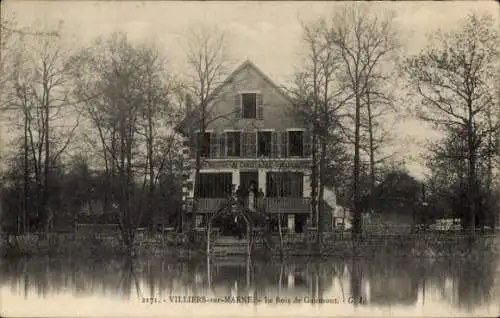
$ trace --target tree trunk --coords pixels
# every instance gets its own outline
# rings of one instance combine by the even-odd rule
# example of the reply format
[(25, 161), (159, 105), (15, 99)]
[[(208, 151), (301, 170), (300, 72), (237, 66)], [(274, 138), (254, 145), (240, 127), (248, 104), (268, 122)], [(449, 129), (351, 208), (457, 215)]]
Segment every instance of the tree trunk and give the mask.
[[(142, 209), (140, 206), (135, 204), (134, 177), (132, 169), (133, 162), (132, 161), (133, 137), (135, 126), (135, 116), (131, 110), (129, 114), (128, 130), (126, 136), (126, 159), (127, 165), (126, 182), (127, 190), (126, 192), (127, 196), (126, 200), (128, 209), (129, 227), (129, 232), (130, 250), (134, 242), (136, 230), (139, 226), (141, 221), (141, 217)], [(134, 220), (133, 216), (137, 216), (137, 220)]]
[(369, 90), (367, 93), (367, 111), (368, 119), (369, 141), (369, 149), (370, 171), (370, 192), (372, 199), (375, 191), (375, 151), (373, 131), (373, 121), (371, 109), (371, 104)]
[(361, 231), (361, 220), (360, 199), (360, 137), (360, 99), (359, 94), (360, 93), (356, 92), (355, 101), (355, 130), (354, 153), (353, 183), (353, 204), (354, 208), (353, 215), (353, 235), (356, 239), (360, 235)]
[(312, 143), (311, 148), (312, 154), (311, 177), (311, 203), (312, 221), (311, 219), (313, 225), (318, 226), (319, 222), (318, 221), (318, 217), (317, 194), (317, 186), (318, 182), (317, 167), (317, 137), (316, 128), (315, 128), (312, 135)]
[(191, 222), (190, 227), (194, 228), (197, 210), (198, 209), (197, 202), (201, 185), (200, 182), (201, 158), (201, 147), (203, 146), (205, 130), (205, 108), (206, 107), (202, 106), (200, 126), (200, 130), (199, 134), (195, 132), (196, 155), (195, 170), (195, 182), (193, 202), (193, 208), (191, 218)]
[(24, 182), (23, 205), (22, 228), (21, 232), (25, 234), (27, 230), (28, 210), (29, 198), (28, 200), (29, 190), (29, 183), (28, 150), (28, 116), (27, 111), (25, 108), (24, 117), (24, 151), (23, 155), (24, 155), (23, 161), (24, 169)]
[(493, 127), (491, 110), (491, 106), (489, 106), (487, 110), (488, 135), (488, 144), (487, 149), (488, 147), (487, 164), (487, 180), (486, 184), (487, 188), (487, 192), (490, 193), (492, 189), (491, 190), (493, 175), (493, 171), (492, 160), (495, 152), (494, 150), (493, 131)]
[[(126, 138), (126, 127), (125, 118), (122, 118), (120, 122), (120, 133), (119, 140), (120, 144), (119, 153), (120, 166), (118, 167), (119, 173), (119, 180), (120, 194), (119, 207), (120, 211), (118, 211), (120, 219), (122, 237), (124, 244), (128, 251), (130, 251), (132, 244), (130, 234), (130, 229), (131, 225), (130, 220), (130, 211), (129, 200), (128, 178), (127, 174), (128, 170), (127, 163)], [(122, 116), (126, 116), (123, 113)]]
[[(281, 258), (284, 254), (283, 247), (283, 240), (281, 220), (281, 208), (278, 208), (278, 227), (280, 243), (279, 254)], [(278, 188), (277, 186), (278, 193), (281, 193), (281, 185), (282, 181), (281, 179), (279, 183), (278, 181)]]
[(471, 131), (469, 131), (468, 144), (469, 159), (468, 172), (468, 197), (469, 213), (469, 217), (470, 221), (468, 225), (469, 225), (472, 236), (475, 234), (476, 222), (476, 176), (476, 158), (474, 142), (474, 138)]
[(494, 206), (493, 194), (494, 190), (492, 186), (493, 178), (493, 158), (496, 152), (493, 137), (493, 133), (494, 129), (492, 121), (491, 106), (489, 106), (487, 110), (488, 130), (488, 136), (487, 147), (488, 151), (487, 158), (487, 169), (486, 192), (486, 200), (487, 204), (485, 208), (487, 212), (487, 217), (489, 226), (493, 229), (495, 228), (495, 218), (496, 210)]
[(318, 251), (320, 251), (321, 243), (321, 237), (322, 229), (321, 218), (325, 212), (324, 191), (325, 187), (326, 159), (326, 149), (327, 145), (325, 135), (321, 139), (320, 165), (320, 174), (319, 172), (320, 177), (318, 201), (319, 202), (318, 209), (317, 239), (317, 243)]
[(148, 152), (147, 156), (149, 181), (148, 204), (148, 210), (149, 215), (156, 216), (156, 207), (153, 201), (154, 201), (155, 184), (154, 177), (153, 147), (154, 142), (153, 131), (153, 112), (151, 108), (151, 102), (148, 102), (147, 117), (147, 121), (148, 127), (147, 131), (148, 135), (147, 138), (147, 152)]
[(45, 145), (44, 178), (43, 190), (42, 205), (43, 216), (42, 219), (44, 223), (40, 226), (44, 227), (49, 224), (45, 224), (48, 220), (48, 213), (49, 215), (48, 207), (50, 191), (49, 190), (50, 183), (49, 179), (50, 175), (50, 141), (49, 134), (50, 136), (49, 121), (50, 112), (49, 105), (49, 90), (47, 86), (48, 84), (46, 77), (46, 74), (44, 74), (44, 93), (45, 97), (44, 104), (44, 117)]
[[(98, 128), (99, 135), (101, 140), (101, 142), (103, 149), (103, 155), (105, 167), (105, 178), (106, 186), (104, 192), (103, 208), (104, 212), (108, 212), (109, 211), (110, 191), (112, 188), (112, 172), (110, 168), (109, 160), (108, 156), (108, 152), (106, 148), (106, 142), (102, 132), (102, 130), (100, 126)], [(114, 162), (110, 165), (114, 166)]]

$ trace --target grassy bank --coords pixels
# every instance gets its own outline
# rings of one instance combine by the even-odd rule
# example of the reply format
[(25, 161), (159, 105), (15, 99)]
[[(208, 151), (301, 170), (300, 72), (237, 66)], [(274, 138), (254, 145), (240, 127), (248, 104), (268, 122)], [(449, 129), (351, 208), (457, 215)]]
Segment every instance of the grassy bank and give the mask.
[[(425, 233), (427, 234), (371, 235), (366, 235), (358, 240), (354, 240), (347, 236), (340, 237), (332, 234), (324, 234), (320, 243), (316, 239), (296, 237), (292, 240), (285, 240), (280, 250), (279, 238), (273, 237), (270, 245), (258, 240), (253, 245), (253, 255), (308, 256), (358, 257), (419, 257), (428, 258), (451, 257), (473, 257), (485, 254), (500, 254), (500, 248), (497, 237), (493, 235), (478, 235), (473, 239), (469, 236), (446, 233)], [(153, 237), (140, 236), (131, 250), (125, 248), (118, 235), (101, 235), (100, 234), (53, 234), (47, 235), (33, 234), (21, 236), (3, 236), (1, 244), (1, 255), (7, 257), (45, 255), (62, 255), (92, 257), (102, 255), (122, 255), (131, 253), (135, 255), (153, 255), (160, 256), (164, 255), (193, 256), (205, 254), (205, 241), (189, 242), (186, 235), (178, 234), (172, 234), (162, 237), (157, 236)]]
[(94, 235), (87, 235), (65, 234), (51, 234), (47, 235), (41, 234), (32, 234), (17, 236), (2, 237), (1, 251), (3, 256), (25, 256), (48, 255), (80, 255), (84, 256), (105, 255), (118, 255), (126, 252), (118, 237), (112, 236), (105, 237)]
[(283, 247), (283, 255), (288, 256), (308, 255), (319, 256), (356, 257), (418, 257), (429, 258), (452, 257), (473, 257), (486, 254), (500, 254), (499, 246), (495, 243), (498, 239), (493, 235), (477, 235), (473, 240), (470, 236), (439, 233), (430, 233), (423, 235), (424, 234), (374, 235), (364, 236), (357, 240), (352, 239), (349, 237), (338, 238), (332, 237), (323, 237), (320, 243), (316, 242), (306, 243), (285, 243)]

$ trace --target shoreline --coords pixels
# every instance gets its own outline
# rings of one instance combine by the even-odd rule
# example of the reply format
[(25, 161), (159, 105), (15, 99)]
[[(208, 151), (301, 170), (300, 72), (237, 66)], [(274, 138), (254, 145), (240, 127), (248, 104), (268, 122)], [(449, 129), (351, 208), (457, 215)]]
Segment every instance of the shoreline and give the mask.
[[(307, 240), (303, 241), (283, 242), (283, 248), (279, 249), (279, 244), (275, 240), (273, 248), (267, 248), (261, 241), (253, 244), (251, 256), (269, 258), (307, 257), (322, 258), (367, 258), (388, 257), (401, 258), (408, 257), (431, 258), (461, 258), (478, 257), (485, 254), (500, 255), (500, 244), (498, 244), (498, 234), (477, 234), (473, 241), (470, 236), (438, 233), (440, 234), (366, 235), (356, 241), (348, 237), (324, 237), (319, 248), (316, 241)], [(11, 236), (2, 238), (0, 249), (2, 257), (33, 256), (43, 255), (56, 256), (71, 256), (80, 255), (86, 257), (109, 255), (134, 256), (138, 257), (149, 256), (192, 258), (197, 257), (207, 257), (204, 241), (200, 241), (188, 243), (183, 235), (174, 235), (170, 239), (146, 238), (139, 238), (131, 249), (124, 248), (118, 236), (85, 235), (75, 234), (51, 234), (45, 237), (35, 235)], [(246, 256), (247, 255), (226, 255), (230, 257)], [(225, 257), (211, 254), (210, 257)]]

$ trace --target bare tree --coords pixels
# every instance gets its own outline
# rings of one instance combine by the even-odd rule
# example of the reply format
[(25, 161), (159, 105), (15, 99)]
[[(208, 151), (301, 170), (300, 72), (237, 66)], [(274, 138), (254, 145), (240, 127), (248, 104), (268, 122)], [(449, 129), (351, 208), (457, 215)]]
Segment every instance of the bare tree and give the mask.
[(369, 6), (354, 4), (333, 15), (328, 38), (331, 49), (340, 57), (340, 61), (337, 74), (337, 78), (343, 86), (347, 98), (354, 104), (354, 114), (352, 115), (354, 130), (353, 200), (354, 202), (353, 233), (358, 235), (361, 231), (361, 212), (360, 199), (361, 195), (360, 182), (360, 169), (362, 142), (362, 119), (364, 100), (373, 84), (374, 79), (380, 78), (380, 72), (383, 65), (390, 62), (391, 52), (393, 51), (395, 34), (391, 17), (379, 17), (369, 12)]
[[(336, 73), (338, 69), (339, 58), (335, 51), (330, 47), (329, 38), (329, 31), (327, 23), (323, 18), (309, 24), (303, 25), (303, 42), (305, 49), (305, 56), (304, 63), (295, 75), (294, 87), (290, 90), (295, 102), (295, 113), (304, 120), (306, 124), (312, 128), (312, 142), (311, 151), (312, 155), (311, 178), (312, 200), (311, 204), (314, 218), (313, 222), (320, 233), (322, 225), (320, 221), (324, 211), (323, 198), (327, 175), (328, 144), (337, 142), (338, 132), (336, 128), (339, 122), (339, 111), (345, 104), (347, 100), (344, 95), (344, 89), (336, 82)], [(318, 245), (320, 235), (318, 235)]]
[(478, 207), (478, 193), (479, 189), (478, 170), (480, 155), (479, 151), (485, 143), (489, 143), (490, 137), (498, 133), (499, 123), (493, 121), (489, 114), (491, 109), (498, 104), (496, 88), (493, 83), (498, 67), (498, 37), (492, 17), (472, 14), (467, 17), (457, 29), (446, 33), (442, 32), (437, 32), (430, 35), (429, 45), (419, 53), (406, 61), (405, 66), (411, 85), (421, 102), (418, 112), (419, 117), (434, 124), (437, 128), (447, 132), (459, 132), (455, 135), (465, 143), (464, 154), (467, 164), (466, 192), (468, 213), (465, 224), (474, 234), (475, 230)]
[(145, 163), (147, 171), (144, 175), (144, 179), (148, 184), (148, 211), (155, 215), (159, 207), (154, 199), (157, 185), (159, 177), (167, 167), (173, 163), (167, 164), (169, 157), (174, 151), (174, 147), (176, 144), (175, 131), (166, 127), (173, 127), (179, 119), (180, 114), (179, 109), (174, 106), (172, 96), (173, 92), (179, 89), (172, 75), (168, 73), (165, 67), (166, 63), (159, 52), (157, 48), (153, 47), (144, 46), (139, 48), (142, 60), (143, 99), (142, 112), (141, 128), (139, 132), (144, 138), (146, 153)]
[(10, 74), (12, 70), (11, 69), (13, 64), (12, 61), (15, 55), (14, 50), (16, 40), (15, 25), (16, 21), (14, 19), (5, 17), (2, 15), (0, 22), (0, 31), (1, 33), (0, 44), (0, 96), (2, 101), (2, 105), (0, 105), (0, 109), (7, 105), (3, 105), (5, 102), (6, 87), (8, 84), (8, 74)]
[[(377, 180), (378, 165), (383, 163), (394, 155), (393, 153), (381, 157), (381, 152), (391, 139), (391, 132), (395, 126), (389, 127), (390, 117), (394, 115), (397, 111), (397, 107), (394, 103), (394, 97), (390, 92), (384, 91), (376, 79), (372, 78), (372, 83), (366, 83), (366, 94), (362, 99), (365, 106), (365, 113), (362, 117), (361, 125), (368, 135), (366, 142), (362, 142), (361, 148), (367, 153), (369, 158), (370, 190), (371, 195), (373, 195)], [(387, 81), (394, 76), (390, 76), (380, 75), (381, 79)]]
[[(105, 200), (105, 209), (115, 209), (124, 244), (130, 250), (133, 245), (137, 229), (143, 222), (145, 214), (159, 208), (154, 202), (154, 193), (161, 174), (168, 168), (166, 163), (176, 141), (172, 130), (168, 128), (175, 120), (176, 112), (171, 103), (172, 83), (161, 57), (154, 47), (131, 44), (123, 34), (113, 34), (110, 38), (97, 40), (92, 46), (81, 51), (74, 59), (79, 61), (73, 71), (75, 86), (74, 94), (80, 98), (87, 100), (83, 108), (86, 118), (97, 131), (97, 140), (102, 156), (102, 163), (106, 172), (108, 194)], [(88, 136), (92, 141), (95, 136)]]
[(12, 75), (15, 70), (15, 66), (19, 64), (19, 60), (24, 58), (19, 56), (19, 54), (21, 47), (25, 46), (27, 42), (32, 41), (37, 39), (50, 38), (54, 39), (59, 37), (60, 30), (51, 29), (51, 30), (44, 28), (35, 30), (28, 27), (20, 28), (14, 15), (6, 16), (2, 10), (2, 15), (0, 21), (0, 98), (0, 110), (8, 110), (13, 107), (10, 104), (10, 94)]
[[(200, 184), (200, 171), (202, 164), (201, 154), (204, 141), (204, 135), (207, 127), (211, 122), (229, 114), (216, 114), (213, 111), (215, 102), (222, 96), (218, 89), (225, 79), (228, 74), (228, 66), (229, 62), (227, 52), (227, 44), (226, 35), (218, 30), (205, 26), (197, 29), (193, 28), (188, 36), (187, 61), (190, 71), (189, 78), (187, 82), (188, 93), (192, 100), (188, 103), (189, 109), (188, 115), (193, 121), (189, 133), (191, 137), (191, 141), (195, 146), (195, 189), (194, 196), (196, 200), (198, 194), (197, 190)], [(193, 210), (196, 211), (196, 202)]]
[(31, 217), (27, 215), (28, 197), (28, 184), (33, 174), (36, 191), (33, 199), (35, 205), (35, 215), (31, 216), (34, 228), (48, 230), (53, 216), (52, 211), (49, 206), (51, 190), (51, 178), (55, 171), (56, 163), (60, 161), (62, 155), (66, 150), (74, 134), (79, 121), (78, 113), (70, 115), (71, 111), (75, 111), (74, 102), (68, 97), (69, 83), (68, 52), (63, 49), (56, 32), (27, 32), (11, 29), (12, 33), (20, 35), (19, 39), (10, 50), (15, 57), (9, 60), (9, 68), (3, 84), (5, 105), (4, 109), (12, 116), (13, 121), (23, 132), (24, 154), (24, 181), (25, 185), (24, 212), (24, 229), (27, 230), (27, 220)]

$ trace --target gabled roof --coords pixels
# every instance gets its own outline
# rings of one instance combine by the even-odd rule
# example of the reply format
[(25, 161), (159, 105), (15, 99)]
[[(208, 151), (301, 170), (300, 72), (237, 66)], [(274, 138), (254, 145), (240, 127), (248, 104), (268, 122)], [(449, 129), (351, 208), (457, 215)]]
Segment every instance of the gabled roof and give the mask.
[(251, 60), (248, 59), (244, 62), (229, 75), (224, 82), (219, 85), (214, 91), (213, 94), (217, 94), (221, 89), (233, 81), (236, 76), (241, 72), (247, 68), (251, 68), (257, 72), (266, 82), (272, 86), (286, 99), (291, 102), (292, 100), (281, 88), (253, 63)]
[[(252, 61), (248, 59), (239, 66), (218, 86), (213, 90), (212, 96), (218, 94), (224, 87), (232, 82), (237, 75), (247, 68), (251, 68), (260, 76), (270, 85), (278, 91), (287, 101), (292, 102), (291, 96), (289, 96), (273, 81), (252, 62)], [(186, 116), (174, 129), (180, 133), (186, 133), (185, 128), (193, 125), (196, 118), (198, 114), (198, 107), (194, 107)]]

